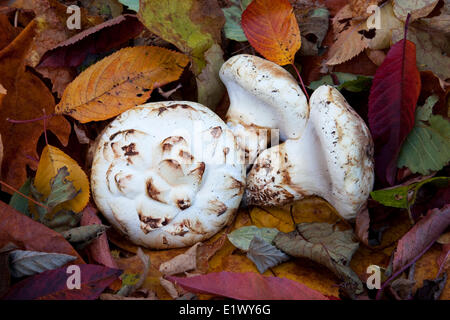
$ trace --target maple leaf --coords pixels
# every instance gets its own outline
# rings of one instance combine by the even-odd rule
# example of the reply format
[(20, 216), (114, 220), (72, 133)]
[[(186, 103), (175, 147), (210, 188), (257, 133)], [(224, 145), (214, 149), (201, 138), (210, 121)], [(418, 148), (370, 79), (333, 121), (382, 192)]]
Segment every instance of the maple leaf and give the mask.
[[(0, 107), (0, 133), (4, 142), (8, 141), (4, 146), (4, 156), (1, 173), (6, 182), (17, 189), (26, 181), (26, 165), (36, 170), (38, 156), (36, 149), (37, 142), (44, 130), (43, 121), (38, 121), (16, 124), (6, 119), (25, 120), (36, 118), (36, 115), (42, 115), (44, 109), (47, 114), (53, 114), (55, 102), (52, 94), (40, 79), (32, 73), (26, 70), (24, 60), (33, 41), (32, 40), (35, 34), (36, 22), (32, 21), (16, 39), (0, 52), (0, 74), (2, 74), (2, 85), (7, 89), (7, 94), (3, 97)], [(63, 145), (67, 145), (71, 125), (61, 116), (54, 116), (47, 120), (47, 129), (51, 130), (59, 139)]]

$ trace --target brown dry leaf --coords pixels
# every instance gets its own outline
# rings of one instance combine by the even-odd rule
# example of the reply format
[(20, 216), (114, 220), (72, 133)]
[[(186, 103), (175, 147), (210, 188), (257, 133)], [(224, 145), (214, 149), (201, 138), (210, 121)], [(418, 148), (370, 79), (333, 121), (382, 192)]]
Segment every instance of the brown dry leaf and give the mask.
[(0, 14), (0, 31), (1, 29), (0, 38), (0, 50), (1, 50), (9, 44), (19, 33), (19, 28), (14, 28), (10, 23), (7, 16), (3, 14)]
[(393, 5), (394, 11), (396, 16), (403, 21), (406, 21), (408, 13), (412, 14), (411, 15), (410, 22), (419, 18), (425, 17), (431, 13), (436, 6), (440, 0), (393, 0)]
[(378, 50), (366, 49), (366, 54), (368, 57), (375, 65), (380, 66), (383, 62), (386, 56), (385, 52), (381, 50)]
[(66, 89), (59, 104), (55, 108), (56, 112), (69, 115), (83, 123), (108, 119), (117, 115), (132, 107), (144, 103), (150, 96), (152, 90), (178, 79), (189, 60), (187, 56), (164, 48), (143, 46), (125, 48), (112, 54), (91, 66), (79, 75)]
[[(80, 30), (71, 30), (67, 28), (66, 23), (68, 16), (67, 11), (67, 7), (56, 0), (17, 0), (13, 3), (14, 7), (34, 11), (36, 15), (37, 26), (35, 42), (32, 44), (31, 49), (27, 56), (27, 64), (30, 66), (35, 67), (39, 62), (44, 53), (54, 47), (59, 43), (67, 39), (79, 31)], [(88, 17), (85, 10), (81, 9), (81, 28), (84, 29), (99, 23), (103, 20), (98, 17)]]
[(404, 23), (396, 17), (394, 13), (392, 3), (388, 3), (380, 9), (380, 28), (375, 28), (375, 35), (369, 42), (369, 48), (376, 50), (381, 50), (390, 48), (393, 43), (392, 40), (392, 31), (398, 29), (403, 31), (404, 27)]
[(353, 18), (360, 20), (360, 19), (364, 19), (371, 15), (371, 14), (370, 10), (368, 13), (368, 8), (372, 5), (379, 5), (377, 4), (381, 2), (381, 0), (350, 0), (349, 6), (350, 6), (352, 13)]
[(173, 299), (176, 299), (181, 296), (174, 284), (174, 283), (161, 277), (159, 279), (161, 285)]
[[(0, 108), (0, 132), (4, 141), (11, 142), (4, 145), (4, 158), (2, 166), (2, 176), (9, 184), (18, 189), (26, 179), (26, 165), (36, 170), (38, 162), (38, 155), (36, 149), (37, 142), (44, 129), (43, 120), (20, 124), (13, 124), (5, 119), (26, 120), (33, 119), (43, 115), (43, 108), (48, 116), (53, 113), (55, 103), (52, 94), (41, 80), (32, 73), (25, 69), (25, 58), (33, 41), (37, 22), (32, 21), (21, 33), (16, 39), (0, 52), (0, 73), (2, 77), (2, 84), (7, 91), (6, 95), (2, 100)], [(60, 140), (63, 145), (67, 144), (70, 131), (70, 124), (61, 116), (55, 116), (47, 120), (47, 129), (52, 131)]]
[(326, 63), (328, 65), (335, 65), (340, 64), (349, 60), (361, 53), (367, 47), (369, 42), (367, 38), (362, 34), (366, 27), (365, 23), (359, 23), (355, 22), (347, 29), (339, 33), (334, 44), (330, 47), (328, 54), (328, 59)]
[(194, 245), (190, 248), (184, 253), (177, 256), (170, 260), (165, 262), (160, 265), (159, 270), (162, 274), (167, 275), (173, 275), (181, 273), (187, 271), (196, 270), (197, 252), (197, 247), (202, 244), (199, 242)]

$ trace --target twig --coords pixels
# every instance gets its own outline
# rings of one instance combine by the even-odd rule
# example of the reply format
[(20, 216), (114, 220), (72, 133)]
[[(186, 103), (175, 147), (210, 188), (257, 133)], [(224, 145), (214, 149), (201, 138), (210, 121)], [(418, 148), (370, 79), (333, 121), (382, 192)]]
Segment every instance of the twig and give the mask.
[(296, 73), (298, 77), (303, 90), (307, 98), (308, 103), (309, 101), (309, 96), (307, 92), (302, 79), (299, 72), (294, 63), (291, 64), (296, 72)]

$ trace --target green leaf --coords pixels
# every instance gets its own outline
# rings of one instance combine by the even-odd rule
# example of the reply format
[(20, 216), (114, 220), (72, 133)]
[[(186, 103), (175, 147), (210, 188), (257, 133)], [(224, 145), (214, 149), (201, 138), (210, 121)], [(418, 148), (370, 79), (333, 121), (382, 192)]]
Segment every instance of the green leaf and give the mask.
[(249, 249), (252, 239), (256, 236), (260, 237), (268, 243), (271, 244), (276, 235), (280, 232), (274, 228), (259, 228), (255, 226), (245, 226), (247, 227), (242, 227), (228, 234), (227, 236), (230, 242), (236, 247), (246, 252)]
[(434, 105), (438, 100), (437, 96), (430, 96), (427, 100), (424, 106), (416, 108), (416, 120), (415, 125), (405, 141), (400, 152), (397, 164), (398, 168), (407, 167), (414, 173), (419, 173), (423, 175), (427, 175), (432, 171), (437, 171), (443, 168), (446, 164), (450, 162), (450, 122), (439, 115), (432, 115), (432, 109)]
[(335, 85), (333, 79), (331, 75), (327, 75), (316, 81), (311, 82), (308, 88), (315, 90), (322, 85), (329, 85), (334, 86), (339, 90), (345, 89), (351, 92), (358, 92), (367, 91), (370, 89), (372, 82), (372, 77), (351, 74), (347, 73), (336, 72), (332, 74), (335, 75), (339, 84)]
[[(204, 55), (214, 44), (219, 45), (221, 41), (221, 31), (225, 22), (223, 13), (216, 1), (198, 0), (185, 0), (181, 1), (175, 0), (141, 0), (138, 16), (142, 23), (151, 31), (166, 41), (171, 43), (191, 58), (192, 62), (191, 68), (195, 76), (199, 76), (208, 64), (208, 60)], [(224, 91), (218, 92), (208, 92), (211, 97), (205, 96), (199, 89), (198, 101), (212, 108), (216, 107), (210, 101), (219, 101)], [(203, 74), (203, 78), (212, 81), (220, 82), (218, 75), (218, 69), (214, 64), (218, 61), (218, 57), (212, 58), (210, 55), (209, 59), (214, 66), (206, 70), (210, 75)], [(199, 87), (203, 84), (197, 82)], [(220, 84), (216, 86), (220, 88)]]
[[(9, 205), (18, 211), (28, 216), (30, 216), (28, 209), (29, 203), (28, 205), (29, 200), (18, 193), (14, 193), (10, 200)], [(28, 178), (19, 190), (23, 195), (30, 196), (31, 194), (31, 180), (32, 179)]]
[(139, 11), (139, 0), (120, 0), (118, 1), (124, 5), (126, 5), (129, 9), (134, 11), (137, 12)]
[(446, 177), (433, 177), (435, 178), (426, 179), (422, 181), (413, 183), (408, 185), (405, 185), (383, 189), (371, 192), (371, 197), (378, 202), (385, 206), (408, 209), (414, 204), (417, 194), (420, 188), (426, 184), (431, 183), (438, 187), (446, 187), (450, 185), (450, 178)]
[(248, 41), (242, 29), (241, 24), (241, 17), (243, 12), (247, 7), (250, 4), (251, 0), (235, 0), (230, 2), (232, 2), (232, 6), (222, 9), (226, 20), (224, 27), (224, 31), (226, 38), (237, 41), (241, 42)]
[(61, 232), (66, 231), (77, 226), (81, 219), (82, 213), (76, 213), (70, 210), (61, 209), (63, 210), (58, 211), (54, 214), (44, 216), (41, 222), (43, 224), (57, 232)]
[(328, 223), (301, 223), (296, 226), (296, 230), (288, 233), (279, 232), (274, 241), (275, 246), (291, 256), (306, 258), (310, 259), (325, 266), (336, 274), (340, 279), (344, 280), (347, 289), (352, 289), (356, 293), (362, 292), (363, 287), (358, 275), (348, 266), (351, 260), (353, 255), (359, 247), (359, 243), (353, 240), (353, 230), (349, 230), (341, 231)]
[(290, 257), (275, 247), (256, 234), (250, 243), (249, 248), (247, 253), (247, 257), (255, 264), (259, 272), (263, 273), (269, 268), (277, 266), (277, 265), (290, 259)]

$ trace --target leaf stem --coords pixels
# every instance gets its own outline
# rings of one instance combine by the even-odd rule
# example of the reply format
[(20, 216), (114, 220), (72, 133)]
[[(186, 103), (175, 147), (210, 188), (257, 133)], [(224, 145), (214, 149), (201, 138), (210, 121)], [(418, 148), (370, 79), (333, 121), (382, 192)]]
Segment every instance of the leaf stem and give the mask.
[(41, 207), (47, 209), (45, 210), (50, 210), (50, 208), (44, 205), (28, 196), (24, 194), (15, 188), (11, 186), (5, 182), (1, 180), (0, 179), (0, 184), (12, 190), (20, 195), (25, 198), (37, 205)]
[(45, 115), (45, 111), (44, 113), (44, 116), (38, 118), (23, 120), (16, 120), (8, 118), (6, 118), (6, 121), (13, 123), (18, 124), (30, 123), (38, 121), (45, 120), (49, 119), (56, 115), (56, 114)]
[(437, 236), (433, 241), (431, 241), (429, 245), (424, 249), (410, 262), (404, 266), (396, 272), (390, 277), (386, 280), (378, 291), (376, 295), (376, 300), (380, 300), (381, 296), (381, 294), (387, 285), (394, 279), (402, 273), (409, 267), (413, 264), (424, 254), (428, 251), (438, 238)]
[(293, 62), (292, 64), (291, 64), (296, 72), (297, 75), (300, 83), (305, 94), (307, 98), (308, 103), (309, 101), (309, 96), (303, 82), (302, 77), (301, 77), (299, 72), (297, 68)]

